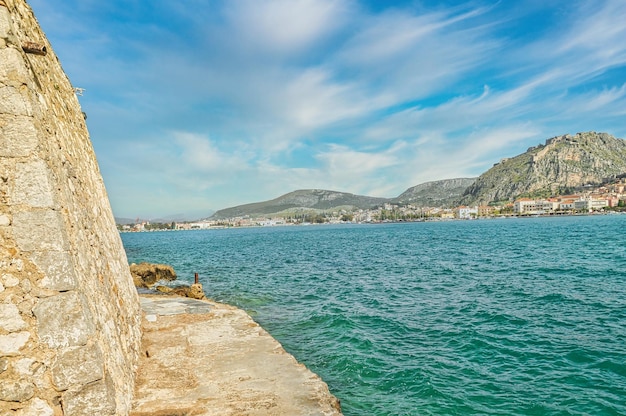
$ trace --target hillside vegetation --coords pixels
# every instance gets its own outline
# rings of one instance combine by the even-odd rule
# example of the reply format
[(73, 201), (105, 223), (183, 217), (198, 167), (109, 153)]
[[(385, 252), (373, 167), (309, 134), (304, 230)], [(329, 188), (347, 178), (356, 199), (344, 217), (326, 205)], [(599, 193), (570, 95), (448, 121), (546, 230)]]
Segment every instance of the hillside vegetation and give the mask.
[(242, 205), (217, 211), (211, 218), (217, 219), (250, 216), (250, 217), (259, 216), (275, 215), (286, 216), (297, 215), (304, 212), (321, 212), (329, 210), (342, 210), (351, 211), (361, 209), (370, 209), (389, 201), (389, 199), (356, 195), (347, 193), (316, 189), (311, 190), (298, 190), (268, 201)]

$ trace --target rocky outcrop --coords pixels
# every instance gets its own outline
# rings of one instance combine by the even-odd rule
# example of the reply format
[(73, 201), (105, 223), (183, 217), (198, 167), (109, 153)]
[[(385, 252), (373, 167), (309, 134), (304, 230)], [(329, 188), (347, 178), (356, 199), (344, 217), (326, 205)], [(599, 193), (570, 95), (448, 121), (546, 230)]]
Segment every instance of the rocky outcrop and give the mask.
[(141, 337), (139, 300), (131, 278), (125, 253), (114, 220), (81, 109), (73, 88), (25, 0), (1, 0), (0, 5), (0, 400), (0, 415), (126, 415), (130, 408)]
[(197, 283), (198, 284), (192, 284), (187, 295), (187, 297), (200, 300), (205, 300), (207, 299), (204, 293), (203, 288), (201, 284)]
[(482, 175), (466, 191), (459, 203), (464, 204), (486, 204), (493, 201), (509, 201), (523, 195), (532, 196), (546, 196), (570, 193), (586, 185), (596, 185), (626, 173), (626, 141), (614, 137), (606, 133), (586, 132), (573, 135), (558, 136), (547, 140), (544, 144), (529, 148), (525, 153), (512, 158), (504, 159)]
[(135, 286), (139, 288), (153, 289), (157, 292), (162, 294), (179, 296), (202, 300), (207, 299), (202, 286), (198, 281), (198, 277), (196, 272), (196, 283), (189, 285), (177, 285), (173, 286), (157, 285), (157, 283), (164, 282), (172, 282), (176, 280), (177, 276), (172, 266), (163, 264), (144, 263), (137, 264), (131, 264), (130, 269)]
[(186, 286), (184, 285), (171, 287), (167, 286), (156, 286), (156, 291), (160, 293), (190, 298), (200, 300), (208, 300), (203, 290), (203, 286), (199, 283), (195, 283), (190, 286)]
[(130, 270), (135, 286), (143, 288), (150, 288), (159, 282), (170, 282), (176, 280), (177, 276), (172, 266), (161, 264), (143, 263), (136, 264), (134, 263), (130, 265)]

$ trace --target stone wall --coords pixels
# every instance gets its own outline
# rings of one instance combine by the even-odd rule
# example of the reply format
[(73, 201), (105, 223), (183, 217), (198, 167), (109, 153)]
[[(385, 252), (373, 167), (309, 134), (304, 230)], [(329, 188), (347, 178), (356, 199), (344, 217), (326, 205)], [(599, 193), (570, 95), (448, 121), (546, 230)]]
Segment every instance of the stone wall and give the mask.
[[(130, 409), (141, 334), (139, 304), (126, 259), (78, 100), (72, 86), (25, 0), (0, 0), (0, 415), (100, 415), (127, 414)], [(27, 53), (23, 48), (30, 41), (40, 47)]]

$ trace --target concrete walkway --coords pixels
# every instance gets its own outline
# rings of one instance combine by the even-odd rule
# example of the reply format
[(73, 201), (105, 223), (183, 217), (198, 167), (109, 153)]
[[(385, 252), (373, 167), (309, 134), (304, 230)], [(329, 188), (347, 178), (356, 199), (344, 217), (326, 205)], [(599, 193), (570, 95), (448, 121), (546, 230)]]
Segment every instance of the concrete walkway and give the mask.
[(142, 349), (131, 416), (235, 415), (240, 416), (251, 415), (341, 415), (338, 399), (331, 395), (326, 384), (316, 375), (300, 364), (242, 310), (223, 304), (186, 298), (155, 295), (140, 295), (140, 301), (144, 312)]
[(164, 316), (183, 314), (207, 314), (211, 312), (212, 306), (208, 301), (202, 301), (194, 299), (181, 297), (147, 296), (140, 296), (140, 301), (142, 309), (145, 313), (145, 317), (148, 321), (153, 322), (157, 320), (159, 315)]

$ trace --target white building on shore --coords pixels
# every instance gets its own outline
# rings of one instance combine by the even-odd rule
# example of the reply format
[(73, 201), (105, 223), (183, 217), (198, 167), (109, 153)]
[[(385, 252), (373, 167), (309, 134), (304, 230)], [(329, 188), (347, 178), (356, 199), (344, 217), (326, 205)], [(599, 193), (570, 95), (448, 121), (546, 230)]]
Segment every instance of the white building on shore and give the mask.
[(572, 195), (555, 198), (543, 199), (537, 199), (523, 198), (514, 202), (514, 212), (519, 215), (538, 215), (560, 211), (569, 211), (573, 210), (582, 211), (586, 211), (599, 210), (609, 206), (608, 200), (599, 196), (570, 196)]

